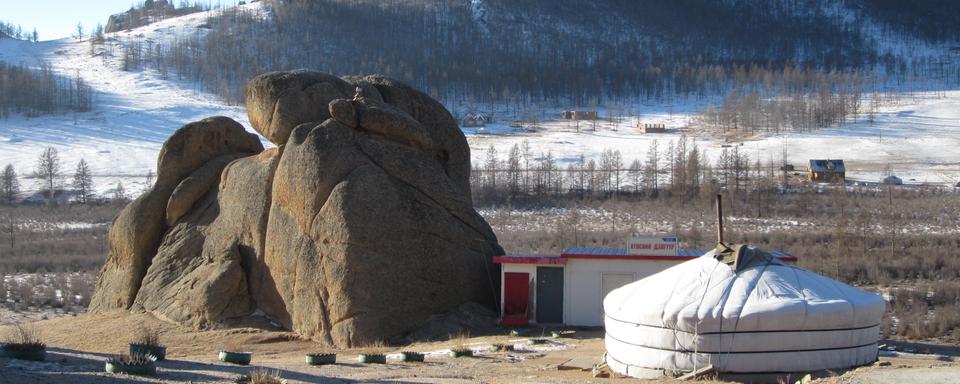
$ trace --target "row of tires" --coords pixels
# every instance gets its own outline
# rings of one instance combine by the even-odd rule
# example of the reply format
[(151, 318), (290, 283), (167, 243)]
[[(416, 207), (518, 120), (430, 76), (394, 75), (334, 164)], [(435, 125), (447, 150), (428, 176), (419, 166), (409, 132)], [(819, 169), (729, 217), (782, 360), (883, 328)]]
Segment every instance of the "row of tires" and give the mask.
[[(105, 368), (106, 372), (140, 375), (156, 375), (156, 362), (165, 360), (167, 347), (136, 344), (129, 344), (129, 356), (147, 356), (145, 360), (130, 364), (117, 360), (106, 361)], [(44, 361), (46, 357), (46, 348), (27, 350), (0, 347), (0, 357), (31, 361)], [(220, 361), (241, 365), (249, 365), (252, 358), (252, 352), (240, 352), (220, 351), (218, 357)], [(331, 353), (322, 354), (307, 354), (304, 359), (307, 364), (315, 366), (336, 364), (338, 355)], [(362, 353), (358, 355), (358, 362), (365, 364), (386, 364), (386, 355), (373, 353)], [(400, 353), (400, 361), (407, 362), (423, 362), (425, 357), (424, 353), (404, 351)], [(466, 348), (455, 348), (449, 352), (449, 356), (456, 358), (473, 356), (473, 350)], [(513, 345), (503, 344), (495, 344), (491, 350), (497, 352), (510, 351), (514, 350)], [(541, 344), (546, 341), (540, 339), (529, 339), (528, 344)]]

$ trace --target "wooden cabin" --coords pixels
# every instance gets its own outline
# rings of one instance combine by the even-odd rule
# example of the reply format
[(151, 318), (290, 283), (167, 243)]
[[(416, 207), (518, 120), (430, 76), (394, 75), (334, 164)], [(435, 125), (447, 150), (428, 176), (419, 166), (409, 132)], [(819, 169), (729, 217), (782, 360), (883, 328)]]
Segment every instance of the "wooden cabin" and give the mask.
[(843, 160), (825, 159), (826, 160), (810, 159), (807, 171), (808, 170), (810, 181), (817, 182), (828, 182), (841, 181), (845, 180), (845, 166)]
[(593, 120), (597, 119), (597, 111), (562, 111), (562, 119), (571, 120)]
[(646, 134), (649, 133), (665, 133), (666, 131), (665, 124), (659, 123), (647, 123), (643, 124), (638, 124), (638, 127), (642, 133)]

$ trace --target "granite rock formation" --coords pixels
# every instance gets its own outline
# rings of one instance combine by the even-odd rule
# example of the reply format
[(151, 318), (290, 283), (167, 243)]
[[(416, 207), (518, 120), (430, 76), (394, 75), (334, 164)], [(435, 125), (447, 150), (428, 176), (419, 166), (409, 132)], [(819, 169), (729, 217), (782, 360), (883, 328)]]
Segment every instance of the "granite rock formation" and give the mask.
[(352, 347), (404, 334), (425, 323), (432, 315), (444, 313), (470, 301), (494, 302), (492, 256), (503, 253), (491, 229), (473, 208), (469, 190), (469, 146), (453, 118), (437, 101), (405, 85), (379, 76), (341, 78), (309, 71), (267, 73), (251, 81), (247, 90), (247, 107), (252, 127), (278, 147), (264, 151), (257, 137), (225, 117), (189, 124), (176, 132), (161, 150), (156, 186), (122, 210), (110, 230), (110, 256), (100, 275), (90, 308), (92, 312), (122, 309), (150, 312), (161, 318), (202, 329), (225, 326), (260, 309), (276, 322), (302, 335), (338, 347)]

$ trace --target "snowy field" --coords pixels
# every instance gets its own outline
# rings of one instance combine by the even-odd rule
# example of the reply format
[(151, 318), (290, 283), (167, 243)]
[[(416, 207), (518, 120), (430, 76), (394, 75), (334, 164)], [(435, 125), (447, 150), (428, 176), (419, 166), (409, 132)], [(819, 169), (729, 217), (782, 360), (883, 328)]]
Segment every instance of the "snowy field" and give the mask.
[[(505, 233), (545, 231), (557, 231), (575, 221), (578, 230), (584, 232), (608, 232), (653, 233), (668, 234), (696, 229), (709, 231), (716, 224), (712, 221), (694, 217), (674, 215), (678, 210), (663, 209), (658, 211), (636, 211), (583, 207), (576, 208), (548, 208), (524, 210), (518, 209), (479, 209), (478, 211), (498, 233)], [(826, 226), (832, 226), (836, 224), (827, 224), (821, 219), (810, 218), (802, 219), (791, 217), (756, 217), (751, 213), (727, 216), (724, 221), (741, 233), (806, 232), (814, 233)], [(901, 220), (896, 227), (896, 233), (904, 236), (917, 235), (960, 235), (960, 222), (953, 220), (946, 220), (936, 223), (925, 222), (921, 220)], [(858, 223), (858, 230), (874, 233), (890, 233), (890, 227), (881, 222)]]
[[(628, 118), (619, 125), (605, 121), (598, 122), (595, 132), (591, 121), (581, 121), (579, 132), (571, 121), (556, 120), (542, 123), (539, 132), (527, 132), (500, 125), (488, 126), (483, 129), (465, 128), (471, 148), (474, 162), (483, 162), (491, 145), (495, 148), (499, 158), (504, 159), (512, 146), (526, 140), (537, 155), (550, 151), (562, 166), (577, 161), (581, 155), (589, 158), (597, 156), (605, 149), (621, 151), (626, 166), (635, 159), (645, 161), (652, 141), (657, 140), (661, 156), (670, 143), (685, 134), (701, 148), (714, 163), (725, 145), (739, 145), (742, 152), (750, 156), (752, 164), (758, 156), (762, 163), (780, 162), (783, 146), (787, 145), (788, 161), (802, 170), (809, 159), (845, 159), (848, 178), (874, 182), (879, 181), (886, 165), (906, 183), (956, 184), (960, 179), (960, 110), (960, 91), (905, 94), (897, 105), (883, 105), (872, 124), (864, 120), (818, 131), (763, 137), (737, 142), (726, 142), (714, 135), (701, 133), (689, 128), (692, 116), (684, 112), (674, 113), (656, 112)], [(645, 123), (664, 123), (668, 133), (643, 134), (636, 128), (637, 121)]]
[[(118, 181), (122, 181), (128, 194), (137, 194), (145, 185), (145, 173), (155, 170), (156, 157), (163, 142), (182, 124), (212, 116), (228, 116), (249, 127), (249, 122), (243, 106), (228, 106), (215, 96), (199, 91), (196, 84), (178, 81), (173, 74), (168, 81), (152, 70), (126, 72), (121, 70), (121, 46), (135, 40), (162, 42), (184, 34), (204, 33), (198, 26), (205, 22), (206, 14), (200, 13), (163, 21), (149, 26), (108, 35), (107, 46), (92, 55), (89, 42), (64, 39), (33, 44), (9, 39), (0, 40), (0, 61), (16, 64), (36, 65), (46, 61), (62, 76), (83, 78), (96, 91), (94, 111), (29, 118), (19, 116), (0, 121), (0, 166), (12, 163), (22, 177), (30, 175), (41, 151), (49, 145), (58, 149), (66, 175), (70, 175), (79, 159), (84, 158), (97, 176), (95, 183), (99, 194), (110, 196)], [(960, 178), (960, 91), (916, 94), (897, 105), (884, 105), (873, 124), (862, 121), (820, 131), (744, 141), (739, 148), (753, 159), (759, 158), (764, 163), (780, 158), (782, 145), (788, 145), (789, 161), (801, 169), (810, 158), (837, 158), (846, 160), (849, 178), (878, 182), (886, 165), (907, 183), (957, 184)], [(634, 159), (644, 159), (652, 141), (657, 140), (662, 151), (683, 133), (694, 139), (713, 163), (724, 145), (741, 145), (737, 143), (724, 143), (714, 135), (695, 132), (688, 128), (694, 107), (690, 105), (670, 106), (639, 106), (632, 109), (644, 111), (642, 116), (627, 117), (620, 125), (602, 121), (594, 131), (590, 122), (581, 122), (579, 131), (568, 121), (555, 120), (542, 122), (538, 132), (519, 131), (504, 125), (492, 125), (482, 130), (465, 128), (474, 161), (482, 161), (492, 144), (503, 159), (512, 145), (528, 141), (535, 154), (550, 152), (563, 164), (575, 161), (582, 155), (588, 158), (596, 157), (605, 149), (620, 150), (626, 166)], [(634, 126), (638, 122), (667, 124), (668, 132), (663, 134), (641, 134)], [(38, 187), (34, 180), (24, 178), (22, 187), (29, 193)], [(262, 10), (260, 2), (243, 6)]]

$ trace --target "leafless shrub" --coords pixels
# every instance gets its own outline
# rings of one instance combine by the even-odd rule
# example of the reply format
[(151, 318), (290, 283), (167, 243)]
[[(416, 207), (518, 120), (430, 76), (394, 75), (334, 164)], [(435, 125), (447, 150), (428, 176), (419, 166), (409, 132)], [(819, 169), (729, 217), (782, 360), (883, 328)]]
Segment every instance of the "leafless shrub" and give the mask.
[(932, 305), (937, 306), (955, 306), (960, 305), (960, 283), (954, 282), (943, 282), (935, 284), (931, 287), (932, 293), (930, 300)]
[(73, 304), (86, 308), (89, 304), (95, 287), (96, 277), (95, 273), (82, 273), (70, 279), (69, 293), (70, 291), (70, 299)]
[(953, 295), (955, 287), (951, 287), (952, 283), (943, 283), (928, 287), (924, 285), (918, 287), (900, 288), (892, 290), (892, 298), (888, 305), (887, 312), (880, 330), (885, 337), (898, 336), (917, 340), (944, 337), (954, 340), (960, 339), (960, 306)]
[(31, 284), (17, 283), (17, 292), (16, 294), (18, 299), (16, 300), (24, 306), (30, 306), (34, 301), (34, 288)]
[(50, 285), (46, 284), (43, 284), (32, 288), (37, 292), (34, 296), (34, 300), (31, 304), (37, 307), (62, 307), (60, 299), (57, 295), (57, 289)]
[(955, 340), (960, 338), (960, 306), (953, 304), (937, 307), (934, 311), (934, 317), (927, 324), (925, 337), (929, 338), (934, 337), (945, 336)]

